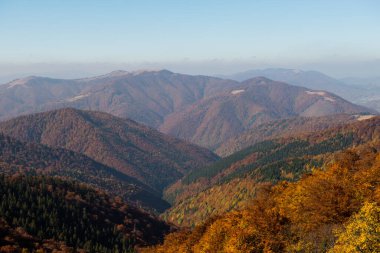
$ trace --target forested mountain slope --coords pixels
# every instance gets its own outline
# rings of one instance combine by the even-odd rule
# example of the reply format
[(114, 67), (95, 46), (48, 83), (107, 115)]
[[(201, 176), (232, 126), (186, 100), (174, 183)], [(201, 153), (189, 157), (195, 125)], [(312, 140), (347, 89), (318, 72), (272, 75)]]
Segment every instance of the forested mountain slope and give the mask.
[(282, 138), (263, 141), (224, 158), (207, 167), (190, 173), (165, 191), (166, 199), (175, 204), (162, 215), (173, 223), (184, 226), (191, 226), (195, 224), (201, 224), (208, 216), (219, 215), (232, 210), (242, 208), (254, 197), (259, 186), (284, 180), (289, 181), (296, 181), (315, 167), (319, 167), (331, 160), (334, 153), (360, 144), (378, 142), (380, 138), (380, 116), (363, 121), (359, 121), (319, 132), (303, 134), (289, 138)]
[[(82, 184), (44, 176), (14, 176), (8, 177), (0, 175), (0, 219), (6, 220), (0, 224), (0, 249), (25, 249), (32, 250), (38, 248), (46, 248), (49, 240), (53, 240), (49, 243), (55, 245), (54, 241), (69, 247), (83, 249), (88, 252), (133, 252), (135, 246), (150, 245), (161, 241), (165, 233), (170, 232), (170, 226), (150, 215), (126, 204), (119, 198), (111, 198), (103, 192), (92, 189)], [(65, 252), (71, 252), (67, 247)]]
[(97, 161), (135, 178), (160, 192), (167, 186), (177, 180), (190, 171), (217, 160), (217, 156), (208, 150), (165, 135), (131, 120), (119, 118), (106, 113), (87, 111), (67, 108), (48, 112), (23, 116), (0, 123), (0, 132), (23, 141), (40, 143), (53, 147), (59, 147), (81, 153)]
[(230, 155), (264, 140), (285, 137), (297, 136), (308, 133), (317, 132), (331, 128), (335, 128), (341, 126), (374, 117), (376, 115), (361, 115), (338, 114), (319, 117), (297, 117), (286, 119), (277, 120), (255, 126), (239, 135), (229, 139), (222, 143), (215, 151), (218, 154), (223, 157)]
[(192, 229), (185, 229), (167, 236), (163, 245), (145, 249), (143, 252), (161, 253), (184, 252), (192, 253), (235, 252), (327, 252), (331, 253), (350, 252), (380, 252), (380, 237), (380, 143), (378, 139), (370, 144), (354, 148), (335, 155), (333, 160), (323, 170), (316, 168), (297, 182), (292, 183), (286, 182), (279, 183), (273, 187), (267, 185), (259, 188), (255, 197), (249, 203), (246, 208), (208, 219), (205, 223)]
[(170, 206), (160, 198), (160, 193), (155, 191), (146, 185), (114, 169), (97, 162), (84, 155), (60, 148), (52, 148), (36, 143), (25, 143), (4, 135), (0, 133), (0, 172), (9, 175), (17, 174), (46, 175), (57, 176), (67, 178), (95, 186), (96, 187), (105, 190), (111, 194), (120, 196), (126, 200), (137, 205), (141, 205), (147, 208), (162, 211)]

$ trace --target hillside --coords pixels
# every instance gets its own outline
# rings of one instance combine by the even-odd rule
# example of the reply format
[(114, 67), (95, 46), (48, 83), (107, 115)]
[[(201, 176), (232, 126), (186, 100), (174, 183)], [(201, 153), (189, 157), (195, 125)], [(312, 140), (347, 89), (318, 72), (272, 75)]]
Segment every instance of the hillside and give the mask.
[(291, 137), (263, 141), (224, 158), (207, 167), (190, 173), (182, 179), (168, 188), (165, 192), (165, 198), (170, 202), (174, 203), (172, 207), (165, 212), (162, 217), (176, 224), (183, 226), (191, 226), (204, 222), (206, 218), (215, 215), (220, 215), (226, 212), (244, 207), (256, 194), (257, 188), (262, 185), (275, 183), (282, 180), (291, 181), (297, 181), (305, 174), (311, 172), (313, 167), (319, 167), (331, 160), (332, 154), (363, 143), (372, 143), (380, 141), (380, 116), (363, 121), (358, 121), (352, 124), (344, 125), (318, 132), (309, 133)]
[(211, 149), (216, 149), (225, 141), (238, 135), (249, 129), (264, 123), (275, 120), (299, 116), (310, 117), (314, 117), (345, 113), (350, 114), (373, 112), (372, 110), (352, 104), (333, 94), (323, 91), (316, 91), (301, 87), (294, 86), (260, 77), (244, 81), (241, 85), (213, 97), (201, 100), (182, 111), (169, 115), (160, 129), (164, 133), (174, 136)]
[(160, 198), (160, 193), (155, 191), (137, 180), (126, 175), (112, 168), (97, 162), (84, 155), (60, 148), (50, 148), (46, 146), (34, 143), (25, 143), (4, 135), (0, 133), (0, 172), (5, 174), (12, 175), (16, 173), (23, 174), (39, 175), (40, 174), (67, 178), (88, 184), (104, 190), (113, 195), (117, 195), (122, 197), (127, 201), (146, 208), (162, 211), (169, 207), (169, 204)]
[[(33, 177), (18, 176), (6, 177), (1, 174), (0, 179), (0, 217), (3, 221), (0, 228), (0, 246), (3, 250), (14, 248), (25, 249), (46, 248), (48, 243), (55, 245), (54, 241), (60, 243), (59, 247), (69, 247), (83, 249), (87, 252), (132, 252), (135, 246), (149, 245), (160, 242), (165, 234), (171, 230), (170, 226), (150, 215), (123, 203), (119, 198), (111, 198), (103, 192), (94, 190), (82, 184), (43, 176)], [(67, 248), (65, 252), (71, 252)]]
[(255, 198), (251, 200), (246, 208), (219, 216), (210, 218), (204, 223), (190, 230), (186, 229), (166, 236), (164, 244), (149, 248), (141, 252), (157, 253), (162, 252), (168, 253), (181, 252), (193, 253), (234, 252), (325, 252), (333, 253), (348, 252), (380, 252), (379, 238), (380, 218), (380, 164), (379, 141), (376, 145), (365, 145), (339, 153), (325, 169), (315, 169), (297, 182), (291, 183), (282, 182), (273, 187), (267, 186), (260, 187)]
[(99, 162), (115, 169), (146, 184), (160, 192), (167, 186), (174, 182), (190, 171), (205, 165), (218, 159), (216, 155), (205, 149), (165, 135), (131, 120), (119, 118), (106, 113), (76, 110), (77, 109), (61, 109), (48, 112), (24, 116), (0, 123), (0, 132), (26, 142), (32, 142), (44, 144), (53, 147), (59, 147), (81, 153)]
[(229, 139), (222, 143), (215, 151), (219, 155), (223, 157), (230, 155), (243, 149), (265, 140), (283, 137), (299, 136), (301, 134), (316, 132), (356, 122), (372, 116), (368, 115), (362, 116), (358, 115), (340, 114), (336, 115), (332, 115), (319, 117), (297, 117), (286, 119), (277, 120), (255, 126), (239, 135)]

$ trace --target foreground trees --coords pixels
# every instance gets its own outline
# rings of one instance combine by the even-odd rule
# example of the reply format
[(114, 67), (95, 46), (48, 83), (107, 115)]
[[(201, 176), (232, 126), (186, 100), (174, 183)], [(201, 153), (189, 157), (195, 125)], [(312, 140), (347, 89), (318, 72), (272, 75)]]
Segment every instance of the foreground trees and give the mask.
[(294, 183), (280, 183), (273, 187), (263, 187), (249, 208), (229, 213), (212, 219), (191, 231), (178, 232), (167, 237), (163, 245), (146, 249), (142, 252), (217, 252), (380, 252), (380, 154), (372, 146), (345, 152), (336, 157), (328, 166), (326, 170), (315, 169), (311, 174)]

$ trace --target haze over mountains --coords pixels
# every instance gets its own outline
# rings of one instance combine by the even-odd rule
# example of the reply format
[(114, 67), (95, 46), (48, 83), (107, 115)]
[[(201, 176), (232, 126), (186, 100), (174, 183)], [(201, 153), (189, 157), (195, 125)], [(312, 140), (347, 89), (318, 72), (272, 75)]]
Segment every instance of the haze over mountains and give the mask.
[(380, 253), (380, 32), (380, 0), (322, 1), (175, 1), (171, 0), (155, 1), (0, 1), (0, 253), (359, 253)]
[(289, 83), (304, 86), (312, 90), (295, 86), (277, 83), (267, 79), (255, 78), (242, 82), (205, 76), (194, 76), (175, 73), (166, 70), (154, 71), (138, 71), (134, 72), (116, 71), (101, 76), (72, 80), (65, 80), (36, 77), (30, 77), (13, 81), (0, 87), (0, 119), (7, 119), (18, 115), (67, 107), (107, 112), (123, 118), (128, 118), (160, 130), (173, 136), (188, 140), (208, 148), (216, 148), (221, 142), (246, 130), (258, 124), (281, 118), (287, 118), (297, 116), (321, 116), (339, 113), (376, 113), (375, 111), (351, 104), (337, 96), (322, 90), (331, 90), (342, 93), (359, 94), (356, 88), (352, 90), (342, 83), (317, 72), (307, 72), (276, 69), (259, 72), (248, 73), (243, 76), (251, 75), (264, 74), (275, 79), (286, 79)]

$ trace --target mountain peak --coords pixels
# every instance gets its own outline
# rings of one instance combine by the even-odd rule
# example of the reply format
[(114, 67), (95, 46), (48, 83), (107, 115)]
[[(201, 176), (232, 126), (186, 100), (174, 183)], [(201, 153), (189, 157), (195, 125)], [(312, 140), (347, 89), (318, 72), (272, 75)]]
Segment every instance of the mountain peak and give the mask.
[(116, 70), (114, 71), (113, 71), (107, 74), (104, 75), (106, 76), (121, 76), (129, 74), (130, 72), (123, 70)]
[(272, 80), (267, 78), (268, 77), (260, 76), (256, 76), (258, 77), (254, 77), (247, 80), (242, 83), (251, 83), (264, 85), (269, 83), (273, 83), (276, 82)]

